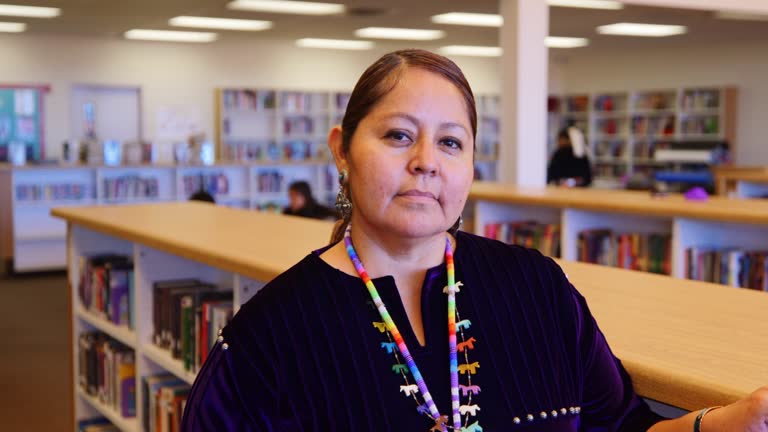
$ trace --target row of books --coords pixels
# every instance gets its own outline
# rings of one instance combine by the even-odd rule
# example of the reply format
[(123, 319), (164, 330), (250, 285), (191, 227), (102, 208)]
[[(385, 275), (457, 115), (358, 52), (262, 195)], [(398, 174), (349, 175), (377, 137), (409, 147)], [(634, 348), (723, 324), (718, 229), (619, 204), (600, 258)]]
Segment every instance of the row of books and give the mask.
[(207, 357), (209, 350), (217, 339), (219, 330), (223, 328), (231, 318), (233, 312), (232, 291), (218, 291), (216, 286), (193, 279), (159, 281), (153, 284), (153, 322), (154, 326), (153, 337), (154, 344), (170, 352), (173, 358), (181, 359), (186, 370), (196, 373)]
[(666, 110), (673, 109), (675, 102), (675, 96), (674, 92), (658, 92), (654, 93), (645, 93), (633, 95), (632, 102), (633, 109), (654, 110)]
[(284, 92), (281, 96), (281, 109), (285, 112), (306, 112), (327, 110), (327, 99), (325, 94), (321, 93), (293, 92)]
[(595, 150), (595, 156), (599, 158), (604, 158), (611, 157), (618, 158), (623, 156), (626, 145), (624, 141), (614, 140), (603, 140), (596, 143)]
[(77, 428), (78, 432), (120, 432), (119, 428), (111, 423), (107, 418), (101, 417), (95, 417), (97, 418), (92, 418), (78, 421), (78, 425)]
[(32, 201), (55, 200), (73, 200), (92, 199), (94, 195), (94, 191), (87, 184), (75, 183), (55, 183), (51, 184), (17, 184), (15, 188), (16, 201)]
[(262, 159), (263, 153), (264, 143), (260, 141), (227, 140), (223, 146), (223, 156), (224, 160), (243, 162), (257, 161)]
[(276, 193), (282, 191), (285, 183), (285, 179), (280, 170), (271, 170), (267, 171), (260, 171), (256, 177), (257, 191), (267, 193)]
[(113, 408), (124, 418), (136, 417), (136, 375), (135, 354), (133, 350), (121, 344), (104, 333), (94, 331), (81, 333), (78, 338), (78, 382), (81, 389), (88, 394), (97, 398), (103, 403)]
[(670, 136), (675, 134), (675, 116), (671, 115), (657, 117), (633, 116), (631, 126), (631, 133), (635, 135), (646, 135), (661, 136), (659, 135)]
[(179, 432), (181, 421), (191, 387), (181, 380), (169, 373), (142, 377), (142, 401), (143, 413), (142, 424), (144, 432)]
[(188, 196), (200, 190), (204, 190), (214, 195), (220, 194), (225, 195), (229, 193), (230, 189), (230, 180), (224, 172), (210, 172), (208, 173), (202, 173), (194, 175), (185, 175), (182, 179), (183, 190), (186, 196)]
[(224, 109), (254, 110), (258, 111), (274, 109), (276, 102), (275, 91), (269, 90), (238, 89), (240, 90), (225, 90), (222, 92), (223, 102)]
[(599, 95), (594, 98), (593, 105), (595, 110), (604, 112), (621, 111), (625, 109), (626, 105), (626, 97), (610, 95)]
[(661, 233), (642, 234), (638, 233), (616, 233), (609, 229), (599, 229), (584, 230), (578, 234), (577, 245), (578, 261), (662, 274), (671, 274), (671, 234)]
[(717, 134), (719, 131), (719, 122), (717, 116), (708, 116), (704, 117), (684, 118), (681, 123), (681, 132), (687, 134)]
[(283, 119), (283, 132), (285, 135), (296, 134), (314, 134), (316, 129), (315, 121), (312, 117), (306, 116), (295, 116), (289, 118)]
[(157, 177), (142, 177), (138, 175), (127, 175), (103, 179), (103, 188), (104, 198), (109, 199), (142, 198), (157, 198), (159, 195), (159, 181)]
[[(621, 127), (619, 123), (623, 123), (616, 119), (611, 118), (609, 119), (605, 119), (599, 120), (595, 122), (595, 127), (598, 132), (605, 135), (614, 135), (618, 133)], [(626, 128), (622, 128), (622, 129), (626, 130)]]
[(768, 291), (768, 251), (751, 251), (733, 248), (691, 247), (685, 251), (685, 266), (686, 278), (691, 279), (763, 291)]
[(132, 259), (126, 256), (111, 254), (93, 254), (81, 256), (78, 263), (80, 278), (78, 282), (78, 296), (84, 308), (90, 312), (115, 324), (134, 328), (133, 315), (134, 291), (134, 269)]
[(720, 99), (719, 90), (713, 89), (709, 90), (688, 90), (683, 93), (681, 100), (681, 108), (686, 109), (714, 109), (720, 107)]
[(560, 256), (560, 224), (546, 224), (533, 221), (515, 221), (517, 222), (495, 223), (489, 223), (485, 225), (484, 232), (485, 237), (501, 241), (510, 244), (514, 244), (531, 248), (537, 249), (544, 255), (556, 257)]

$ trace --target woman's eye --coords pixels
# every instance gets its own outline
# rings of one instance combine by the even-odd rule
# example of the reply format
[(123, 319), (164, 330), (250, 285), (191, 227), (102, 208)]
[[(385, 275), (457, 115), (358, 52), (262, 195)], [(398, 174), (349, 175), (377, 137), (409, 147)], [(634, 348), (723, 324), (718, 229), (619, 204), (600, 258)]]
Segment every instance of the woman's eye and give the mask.
[(391, 131), (386, 134), (386, 138), (399, 142), (406, 142), (410, 141), (410, 137), (407, 133), (400, 131)]
[(441, 141), (443, 145), (444, 145), (452, 149), (461, 149), (462, 145), (460, 141), (456, 139), (450, 138), (446, 138)]

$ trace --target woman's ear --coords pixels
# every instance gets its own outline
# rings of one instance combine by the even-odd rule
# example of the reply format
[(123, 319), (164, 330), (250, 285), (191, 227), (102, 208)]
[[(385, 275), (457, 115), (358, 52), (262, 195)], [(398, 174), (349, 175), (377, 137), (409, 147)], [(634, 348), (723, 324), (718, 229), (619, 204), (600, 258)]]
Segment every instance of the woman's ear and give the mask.
[(342, 131), (341, 126), (335, 126), (329, 131), (328, 144), (336, 165), (338, 172), (340, 173), (348, 167), (347, 155), (344, 151), (343, 146)]

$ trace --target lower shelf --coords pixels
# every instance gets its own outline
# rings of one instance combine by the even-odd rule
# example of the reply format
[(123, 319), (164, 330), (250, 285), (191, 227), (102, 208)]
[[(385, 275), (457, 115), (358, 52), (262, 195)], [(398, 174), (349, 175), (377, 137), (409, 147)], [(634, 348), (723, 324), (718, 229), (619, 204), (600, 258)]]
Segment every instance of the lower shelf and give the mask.
[(124, 432), (138, 432), (140, 431), (138, 419), (134, 418), (124, 418), (113, 408), (99, 401), (97, 397), (91, 396), (81, 389), (79, 387), (77, 391), (79, 397), (80, 397)]
[(174, 359), (170, 353), (152, 344), (147, 344), (142, 346), (142, 351), (144, 355), (159, 366), (191, 385), (193, 384), (197, 374), (185, 370), (182, 361), (179, 359)]

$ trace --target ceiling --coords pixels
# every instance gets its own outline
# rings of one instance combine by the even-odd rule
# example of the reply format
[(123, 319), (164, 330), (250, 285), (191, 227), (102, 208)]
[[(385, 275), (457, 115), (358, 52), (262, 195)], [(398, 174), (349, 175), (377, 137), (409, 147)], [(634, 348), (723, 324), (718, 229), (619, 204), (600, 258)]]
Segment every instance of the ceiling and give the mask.
[[(498, 0), (474, 0), (470, 3), (465, 0), (329, 0), (345, 3), (351, 12), (343, 16), (318, 17), (274, 14), (229, 10), (225, 7), (229, 0), (125, 0), (121, 1), (89, 0), (1, 0), (8, 3), (62, 8), (62, 15), (53, 19), (13, 18), (0, 17), (0, 20), (27, 22), (29, 34), (60, 34), (107, 38), (121, 38), (124, 31), (134, 28), (157, 29), (180, 29), (166, 24), (170, 18), (180, 15), (262, 19), (272, 20), (275, 24), (273, 29), (261, 32), (218, 31), (221, 40), (292, 40), (305, 37), (352, 39), (354, 29), (370, 26), (382, 26), (443, 29), (448, 34), (445, 38), (433, 43), (419, 46), (466, 45), (498, 45), (498, 29), (431, 24), (429, 16), (452, 11), (498, 13)], [(574, 54), (580, 50), (621, 49), (659, 46), (657, 44), (701, 44), (732, 41), (768, 40), (768, 21), (740, 21), (715, 19), (713, 12), (639, 6), (626, 6), (623, 10), (615, 11), (568, 8), (550, 8), (550, 36), (589, 37), (591, 46), (574, 50)], [(597, 35), (595, 26), (623, 21), (685, 25), (689, 27), (689, 34), (665, 38), (638, 38)]]

